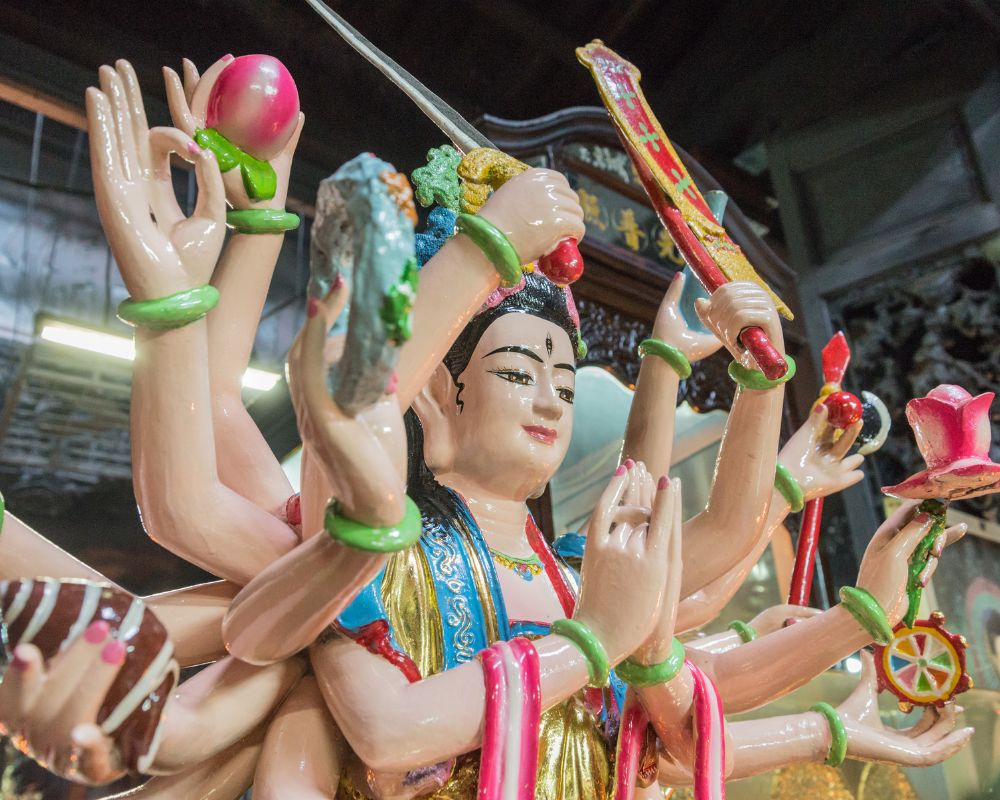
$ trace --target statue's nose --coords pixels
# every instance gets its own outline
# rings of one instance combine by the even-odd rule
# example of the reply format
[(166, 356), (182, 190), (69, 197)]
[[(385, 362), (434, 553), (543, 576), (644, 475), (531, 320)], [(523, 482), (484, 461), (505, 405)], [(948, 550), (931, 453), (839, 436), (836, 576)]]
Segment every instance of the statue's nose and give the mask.
[(534, 409), (536, 413), (545, 418), (551, 420), (556, 420), (560, 419), (563, 413), (563, 404), (559, 397), (556, 387), (549, 383), (540, 385), (534, 401)]

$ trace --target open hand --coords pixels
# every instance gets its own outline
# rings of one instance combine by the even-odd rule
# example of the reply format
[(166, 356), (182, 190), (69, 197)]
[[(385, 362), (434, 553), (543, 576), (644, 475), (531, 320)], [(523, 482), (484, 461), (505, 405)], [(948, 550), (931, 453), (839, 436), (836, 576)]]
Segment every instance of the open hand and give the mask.
[(848, 757), (862, 760), (883, 762), (912, 767), (924, 767), (939, 763), (955, 754), (967, 744), (974, 732), (971, 727), (954, 730), (959, 709), (953, 704), (949, 704), (942, 710), (927, 708), (922, 718), (910, 729), (899, 730), (885, 727), (879, 714), (877, 681), (873, 657), (868, 651), (861, 651), (862, 670), (860, 683), (837, 711), (844, 723), (848, 738)]
[(679, 493), (669, 482), (662, 479), (656, 488), (640, 464), (626, 461), (608, 484), (592, 516), (582, 568), (580, 593), (575, 616), (588, 625), (605, 647), (612, 664), (617, 664), (648, 639), (658, 619), (665, 592), (671, 534), (676, 530), (674, 505), (680, 505)]
[(680, 304), (684, 286), (687, 278), (684, 272), (676, 272), (659, 307), (652, 331), (652, 337), (663, 341), (670, 345), (678, 348), (692, 364), (705, 358), (719, 350), (723, 342), (716, 336), (710, 333), (703, 333), (690, 328), (681, 311)]
[(834, 438), (835, 429), (828, 422), (828, 407), (820, 403), (783, 446), (778, 456), (778, 462), (787, 468), (802, 488), (805, 500), (828, 496), (841, 491), (863, 479), (864, 474), (859, 468), (865, 459), (862, 454), (846, 455), (861, 431), (862, 424), (860, 420), (843, 431), (838, 438)]
[[(131, 297), (137, 300), (154, 299), (209, 283), (225, 237), (225, 196), (222, 179), (213, 153), (201, 150), (189, 136), (178, 129), (161, 127), (148, 129), (138, 84), (130, 64), (119, 60), (116, 70), (104, 65), (100, 71), (101, 89), (87, 88), (86, 102), (95, 198), (108, 241)], [(185, 218), (174, 196), (170, 162), (171, 152), (194, 163), (199, 195), (192, 216)]]

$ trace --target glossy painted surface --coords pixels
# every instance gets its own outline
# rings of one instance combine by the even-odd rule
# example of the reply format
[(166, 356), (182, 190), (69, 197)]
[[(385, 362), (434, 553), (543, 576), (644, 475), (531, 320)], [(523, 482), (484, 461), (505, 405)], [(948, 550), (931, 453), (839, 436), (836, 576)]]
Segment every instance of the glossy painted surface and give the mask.
[[(604, 793), (613, 780), (599, 709), (602, 693), (584, 690), (590, 675), (579, 649), (546, 627), (564, 616), (582, 621), (597, 635), (613, 664), (631, 656), (659, 660), (698, 592), (705, 610), (736, 589), (788, 509), (772, 490), (784, 389), (740, 390), (727, 422), (709, 501), (700, 514), (683, 524), (680, 485), (664, 478), (671, 461), (677, 375), (658, 359), (644, 361), (625, 436), (624, 460), (588, 520), (580, 588), (550, 552), (527, 513), (526, 500), (541, 493), (567, 454), (572, 430), (576, 347), (571, 297), (556, 293), (557, 312), (519, 308), (477, 328), (464, 364), (452, 374), (442, 361), (475, 314), (507, 301), (491, 263), (462, 236), (449, 240), (422, 270), (410, 339), (400, 349), (395, 379), (356, 414), (345, 413), (326, 390), (326, 370), (342, 349), (326, 335), (349, 299), (346, 282), (308, 305), (306, 323), (288, 358), (291, 390), (304, 446), (299, 527), (288, 524), (288, 483), (239, 403), (232, 381), (244, 371), (281, 235), (233, 236), (221, 254), (223, 209), (254, 207), (243, 185), (188, 138), (208, 121), (208, 99), (233, 60), (227, 56), (202, 75), (186, 61), (183, 80), (167, 72), (168, 96), (177, 129), (147, 130), (134, 74), (125, 62), (101, 70), (101, 89), (88, 92), (96, 196), (113, 253), (133, 297), (151, 299), (213, 281), (223, 299), (207, 318), (161, 334), (138, 330), (133, 407), (134, 479), (144, 522), (163, 545), (231, 581), (153, 599), (180, 651), (213, 658), (223, 630), (232, 652), (175, 689), (164, 704), (153, 780), (135, 796), (236, 797), (256, 777), (260, 796), (332, 796), (336, 786), (374, 798), (475, 792), (487, 699), (482, 667), (463, 636), (489, 644), (504, 624), (529, 626), (538, 658), (538, 794), (580, 799)], [(118, 774), (114, 748), (93, 722), (123, 655), (101, 628), (83, 631), (48, 662), (30, 644), (18, 649), (0, 687), (0, 722), (59, 764), (75, 764), (77, 780), (98, 782)], [(796, 625), (782, 626), (791, 612), (782, 607), (758, 624), (758, 639), (748, 644), (690, 648), (689, 657), (715, 683), (725, 711), (744, 711), (783, 696), (868, 642), (848, 611), (796, 612)], [(322, 513), (332, 495), (365, 524), (396, 524), (401, 517), (407, 452), (401, 413), (412, 405), (423, 426), (424, 461), (450, 504), (425, 528), (423, 544), (385, 559), (335, 545), (321, 531)], [(480, 211), (531, 262), (583, 231), (581, 207), (562, 175), (529, 169), (497, 188)], [(764, 329), (780, 358), (784, 344), (773, 301), (759, 286), (735, 280), (697, 304), (708, 334), (691, 331), (677, 312), (683, 280), (665, 298), (653, 332), (693, 360), (721, 346), (750, 366), (738, 339), (748, 326)], [(868, 666), (863, 683), (840, 709), (853, 757), (916, 765), (938, 762), (969, 741), (948, 709), (920, 737), (885, 729), (874, 710)], [(711, 769), (736, 777), (803, 760), (822, 761), (830, 745), (825, 718), (805, 715), (731, 723), (726, 762)], [(824, 439), (828, 410), (822, 406), (781, 451), (807, 497), (826, 495), (859, 479), (860, 456), (846, 456), (856, 432)], [(910, 505), (882, 526), (869, 545), (858, 580), (897, 621), (905, 609), (906, 562), (928, 528)], [(684, 669), (673, 681), (641, 692), (660, 745), (686, 775), (694, 764), (692, 671)], [(170, 205), (168, 153), (172, 151), (194, 159), (200, 201), (187, 221)], [(22, 530), (14, 540), (15, 565), (86, 571)], [(273, 207), (283, 207), (297, 127), (270, 162), (276, 181)], [(350, 628), (345, 606), (359, 598), (386, 606), (359, 629)], [(495, 562), (490, 550), (543, 567), (530, 582)], [(963, 531), (954, 527), (935, 540), (932, 560)], [(486, 586), (489, 597), (463, 589), (464, 574)], [(480, 617), (464, 616), (469, 598), (479, 603)], [(417, 496), (433, 511), (434, 496)]]
[(960, 386), (940, 385), (923, 397), (912, 400), (907, 404), (906, 415), (916, 438), (918, 446), (928, 468), (895, 486), (883, 487), (883, 492), (901, 497), (951, 500), (968, 498), (1000, 490), (1000, 465), (990, 460), (991, 429), (989, 412), (994, 396), (992, 392), (973, 397)]

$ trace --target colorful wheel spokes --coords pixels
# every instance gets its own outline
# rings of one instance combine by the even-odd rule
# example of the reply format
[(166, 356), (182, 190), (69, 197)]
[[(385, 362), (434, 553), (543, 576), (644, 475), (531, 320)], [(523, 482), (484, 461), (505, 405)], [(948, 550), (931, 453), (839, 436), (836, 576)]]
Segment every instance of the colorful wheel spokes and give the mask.
[(924, 703), (949, 697), (960, 679), (962, 672), (958, 655), (951, 643), (937, 629), (919, 626), (901, 629), (882, 653), (885, 675), (897, 688), (913, 702)]

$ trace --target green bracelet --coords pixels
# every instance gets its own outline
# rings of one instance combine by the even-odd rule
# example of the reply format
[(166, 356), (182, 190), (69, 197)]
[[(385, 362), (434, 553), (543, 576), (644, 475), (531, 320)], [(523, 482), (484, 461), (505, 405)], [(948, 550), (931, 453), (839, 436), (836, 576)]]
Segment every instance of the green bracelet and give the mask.
[(336, 503), (332, 503), (327, 507), (324, 520), (324, 527), (331, 538), (352, 548), (368, 552), (389, 553), (403, 550), (415, 543), (422, 533), (421, 514), (413, 500), (407, 495), (403, 520), (395, 526), (375, 527), (368, 526), (339, 514)]
[(685, 659), (685, 651), (683, 645), (678, 639), (673, 638), (671, 654), (664, 660), (656, 664), (644, 665), (630, 658), (620, 663), (615, 669), (616, 675), (623, 681), (636, 688), (644, 688), (659, 685), (673, 680), (680, 672), (683, 667)]
[(300, 223), (300, 217), (296, 214), (278, 209), (246, 209), (227, 211), (226, 218), (227, 225), (232, 228), (238, 233), (251, 234), (264, 234), (281, 233), (297, 229)]
[(752, 626), (739, 620), (734, 620), (729, 623), (728, 628), (738, 633), (744, 643), (748, 643), (756, 639), (757, 634)]
[(829, 703), (821, 702), (810, 707), (810, 711), (819, 713), (827, 719), (831, 735), (831, 743), (829, 752), (825, 762), (829, 766), (836, 767), (840, 766), (846, 758), (848, 743), (847, 733), (843, 722), (834, 708)]
[(841, 588), (839, 593), (842, 605), (857, 621), (869, 635), (875, 643), (885, 646), (893, 639), (893, 630), (883, 609), (877, 599), (872, 596), (869, 592), (861, 588), (845, 586)]
[(586, 624), (574, 619), (562, 619), (553, 622), (550, 629), (551, 633), (565, 637), (575, 644), (586, 658), (590, 680), (588, 685), (593, 688), (602, 688), (607, 685), (610, 672), (610, 667), (607, 653), (603, 645)]
[(802, 489), (798, 482), (787, 468), (778, 463), (775, 470), (774, 486), (790, 506), (790, 510), (794, 513), (801, 511), (804, 506), (804, 497)]
[(768, 379), (761, 371), (748, 368), (736, 361), (731, 362), (728, 369), (729, 376), (742, 388), (756, 390), (767, 390), (780, 385), (792, 379), (796, 372), (796, 364), (793, 358), (786, 354), (787, 369), (784, 375), (774, 380)]
[(455, 223), (456, 231), (466, 235), (487, 257), (501, 277), (501, 286), (512, 289), (522, 281), (522, 268), (518, 254), (508, 238), (494, 225), (480, 216), (463, 213), (458, 215)]
[(649, 338), (642, 341), (639, 345), (638, 351), (641, 358), (650, 355), (659, 357), (673, 369), (682, 380), (690, 377), (692, 370), (689, 360), (681, 350), (661, 340), (653, 338)]
[(214, 286), (206, 285), (175, 293), (162, 298), (140, 301), (129, 298), (120, 303), (117, 310), (118, 317), (123, 321), (134, 326), (140, 326), (159, 331), (169, 330), (182, 327), (203, 317), (218, 304), (220, 297), (218, 290)]

